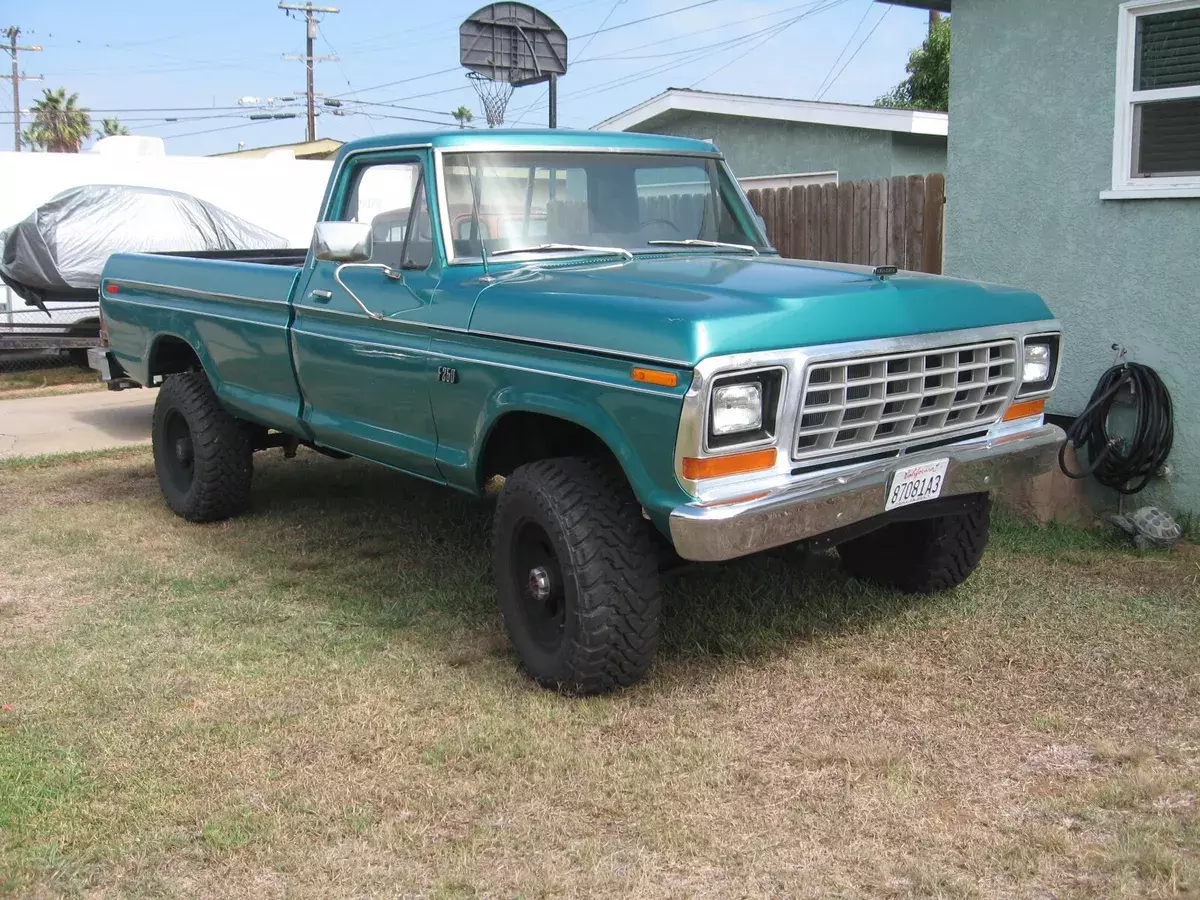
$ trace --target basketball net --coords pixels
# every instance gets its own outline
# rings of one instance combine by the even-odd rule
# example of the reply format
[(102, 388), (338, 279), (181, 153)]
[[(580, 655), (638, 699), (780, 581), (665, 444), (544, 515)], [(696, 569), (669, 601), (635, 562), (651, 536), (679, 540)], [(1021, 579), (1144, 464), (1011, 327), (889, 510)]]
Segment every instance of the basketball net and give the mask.
[(494, 81), (479, 73), (472, 71), (466, 75), (480, 99), (489, 129), (503, 124), (505, 112), (514, 87), (511, 83)]

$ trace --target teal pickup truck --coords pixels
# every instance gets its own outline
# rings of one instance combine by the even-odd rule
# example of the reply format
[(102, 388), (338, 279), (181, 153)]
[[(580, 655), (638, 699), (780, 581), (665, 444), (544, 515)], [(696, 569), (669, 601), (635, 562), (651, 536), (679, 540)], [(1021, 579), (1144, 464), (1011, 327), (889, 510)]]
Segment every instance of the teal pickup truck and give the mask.
[(348, 143), (337, 157), (310, 248), (255, 259), (115, 254), (102, 272), (101, 307), (108, 346), (92, 358), (112, 387), (160, 385), (152, 425), (157, 476), (170, 509), (192, 522), (214, 521), (241, 513), (252, 504), (252, 454), (265, 448), (304, 445), (336, 457), (358, 456), (478, 496), (500, 475), (492, 548), (500, 609), (515, 652), (537, 683), (575, 693), (596, 693), (639, 681), (651, 663), (660, 632), (659, 560), (722, 561), (797, 542), (836, 548), (850, 574), (916, 593), (950, 589), (971, 575), (988, 541), (990, 491), (1049, 471), (1063, 432), (1042, 417), (1059, 365), (1060, 329), (1040, 297), (1026, 291), (906, 272), (781, 259), (716, 148), (703, 141), (652, 135), (503, 130), (378, 137)]

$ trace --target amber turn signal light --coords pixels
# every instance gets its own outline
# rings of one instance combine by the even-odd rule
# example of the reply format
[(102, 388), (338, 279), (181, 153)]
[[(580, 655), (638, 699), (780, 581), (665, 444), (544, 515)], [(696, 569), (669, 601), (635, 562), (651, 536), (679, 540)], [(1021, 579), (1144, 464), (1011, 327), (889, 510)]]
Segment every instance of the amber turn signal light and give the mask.
[(1014, 402), (1005, 413), (1003, 417), (1004, 422), (1011, 421), (1041, 415), (1044, 411), (1046, 400), (1044, 398), (1032, 400)]
[(678, 377), (674, 372), (636, 367), (632, 369), (631, 375), (634, 381), (644, 383), (667, 387), (675, 387), (678, 383)]
[(690, 480), (696, 480), (741, 474), (769, 469), (776, 464), (777, 452), (775, 447), (723, 456), (703, 458), (684, 458), (682, 464), (683, 476)]

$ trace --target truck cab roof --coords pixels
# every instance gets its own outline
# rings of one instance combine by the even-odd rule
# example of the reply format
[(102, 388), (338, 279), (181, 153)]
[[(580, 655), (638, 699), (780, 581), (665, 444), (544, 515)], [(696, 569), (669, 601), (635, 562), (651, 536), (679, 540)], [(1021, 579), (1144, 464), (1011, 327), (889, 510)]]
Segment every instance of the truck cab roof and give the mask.
[(455, 129), (451, 130), (381, 135), (353, 140), (342, 146), (336, 159), (340, 162), (346, 156), (366, 151), (418, 146), (450, 151), (458, 150), (552, 149), (621, 151), (634, 152), (696, 154), (719, 156), (719, 152), (714, 145), (704, 140), (666, 135), (619, 132), (584, 131), (564, 129)]

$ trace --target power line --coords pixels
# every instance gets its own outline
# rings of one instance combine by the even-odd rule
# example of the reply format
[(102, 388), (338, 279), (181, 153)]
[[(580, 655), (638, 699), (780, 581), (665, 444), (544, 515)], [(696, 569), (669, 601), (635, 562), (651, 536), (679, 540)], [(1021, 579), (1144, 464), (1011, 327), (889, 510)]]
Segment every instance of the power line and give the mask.
[(867, 43), (891, 10), (892, 6), (885, 6), (884, 11), (880, 18), (864, 38), (850, 57), (821, 93), (815, 99), (820, 100), (824, 95), (833, 85)]
[(200, 135), (242, 128), (265, 123), (272, 120), (254, 120), (229, 126), (224, 126), (216, 128), (163, 136), (166, 139)]
[(90, 112), (124, 113), (145, 112), (204, 112), (228, 110), (242, 110), (244, 106), (233, 106), (189, 107), (160, 107), (138, 108), (105, 108), (89, 107)]
[[(782, 33), (810, 13), (805, 13), (771, 27), (770, 32), (762, 40), (755, 43), (744, 52), (736, 56), (701, 78), (693, 82), (689, 87), (693, 87), (714, 76), (740, 60)], [(822, 10), (813, 10), (817, 12)]]
[[(671, 51), (660, 54), (630, 57), (619, 55), (634, 50), (658, 46), (698, 35), (727, 30), (730, 26), (788, 14), (797, 10), (819, 5), (826, 0), (807, 0), (807, 2), (779, 10), (747, 18), (742, 18), (697, 30), (625, 48), (614, 54), (589, 58), (586, 62), (594, 62), (608, 60), (634, 60), (660, 57), (679, 54), (705, 48), (695, 47), (682, 51)], [(729, 38), (706, 46), (710, 48), (728, 43)]]
[(874, 5), (874, 0), (868, 0), (861, 18), (850, 35), (842, 49), (819, 84), (814, 95), (819, 99), (823, 89), (836, 70), (838, 65), (850, 47)]
[[(368, 92), (415, 81), (422, 80), (444, 74), (461, 71), (462, 66), (455, 66), (425, 74), (411, 77), (399, 80), (361, 89), (360, 93)], [(332, 95), (335, 97), (342, 97), (353, 92), (347, 92), (343, 94)], [(410, 98), (399, 98), (402, 99), (412, 99)]]
[[(619, 88), (653, 76), (677, 69), (711, 55), (706, 47), (698, 50), (694, 48), (687, 57), (681, 60), (665, 64), (585, 88), (566, 95), (564, 99), (584, 95), (591, 96)], [(802, 18), (825, 11), (848, 0), (816, 0), (822, 5), (807, 12), (796, 19)], [(776, 25), (760, 31), (730, 39), (727, 49), (742, 45), (764, 31), (780, 27)], [(519, 117), (514, 124), (521, 122)]]
[[(345, 70), (341, 63), (337, 50), (333, 46), (324, 31), (318, 23), (318, 31), (322, 39), (330, 49), (338, 68), (356, 100), (358, 95), (355, 91)], [(377, 134), (372, 123), (368, 119), (368, 124), (373, 134)]]
[(721, 0), (700, 0), (702, 1), (685, 6), (666, 11), (639, 19), (604, 28), (603, 27), (592, 32), (588, 32), (573, 36), (571, 40), (577, 40), (584, 37), (590, 37), (597, 34), (605, 33), (658, 19), (712, 4)]

